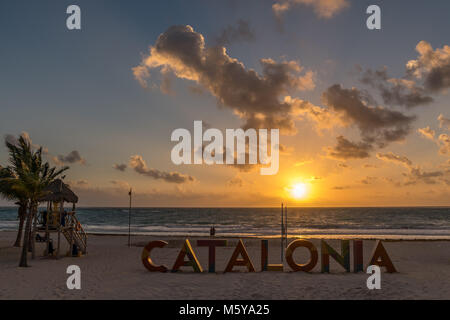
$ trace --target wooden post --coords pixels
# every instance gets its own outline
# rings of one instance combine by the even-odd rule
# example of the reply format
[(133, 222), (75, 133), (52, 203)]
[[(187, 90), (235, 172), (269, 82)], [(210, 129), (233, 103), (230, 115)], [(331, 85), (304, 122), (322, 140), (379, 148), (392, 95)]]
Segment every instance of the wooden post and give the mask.
[[(36, 243), (35, 245), (36, 237), (37, 219), (37, 213), (38, 212), (34, 213), (34, 208), (33, 210), (34, 215), (33, 222), (33, 227), (31, 236), (32, 238), (32, 258), (34, 261), (35, 257), (35, 251)], [(37, 207), (36, 210), (37, 212)]]
[(128, 241), (128, 246), (131, 247), (131, 215), (132, 197), (132, 188), (130, 188), (129, 195), (129, 224)]
[(48, 252), (50, 240), (49, 237), (49, 231), (48, 227), (49, 221), (49, 212), (51, 208), (51, 202), (47, 202), (46, 221), (45, 219), (46, 225), (46, 233), (45, 231), (46, 237), (46, 248), (44, 252), (47, 257), (49, 254), (49, 250)]
[(283, 203), (281, 203), (281, 263), (283, 263), (283, 254), (284, 250), (283, 245), (284, 224), (283, 213)]
[(60, 238), (62, 225), (61, 224), (61, 214), (63, 209), (64, 203), (63, 199), (60, 204), (60, 208), (58, 218), (57, 224), (58, 228), (58, 240), (57, 249), (56, 258), (59, 259), (60, 247)]
[(288, 215), (287, 206), (286, 204), (285, 209), (285, 247), (287, 247), (288, 239), (288, 218), (287, 213)]

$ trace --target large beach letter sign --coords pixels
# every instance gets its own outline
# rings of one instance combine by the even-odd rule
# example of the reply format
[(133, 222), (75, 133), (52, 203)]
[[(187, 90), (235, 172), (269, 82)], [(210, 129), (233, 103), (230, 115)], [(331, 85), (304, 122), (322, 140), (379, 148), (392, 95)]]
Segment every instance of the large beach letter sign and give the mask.
[[(164, 265), (156, 265), (150, 257), (151, 251), (155, 248), (164, 248), (168, 243), (164, 241), (150, 241), (143, 250), (141, 259), (144, 266), (151, 272), (179, 272), (181, 267), (187, 267), (192, 268), (194, 272), (203, 272), (203, 269), (188, 239), (186, 239), (177, 257), (173, 266), (170, 270)], [(313, 270), (318, 263), (319, 255), (318, 251), (312, 242), (299, 239), (291, 242), (286, 249), (285, 253), (286, 261), (292, 271), (296, 272), (300, 271), (309, 272)], [(322, 273), (330, 273), (330, 257), (338, 263), (345, 272), (351, 272), (350, 257), (350, 240), (341, 240), (341, 244), (340, 253), (326, 242), (322, 239), (320, 255), (321, 259), (320, 269)], [(255, 272), (256, 270), (242, 240), (239, 241), (228, 262), (224, 272), (230, 272), (235, 271), (234, 267), (243, 266), (249, 272)], [(397, 272), (388, 254), (381, 241), (377, 240), (368, 264), (372, 266), (374, 265), (385, 268), (387, 272), (392, 273)], [(208, 247), (209, 251), (208, 266), (208, 273), (216, 273), (216, 247), (223, 247), (227, 245), (227, 241), (218, 239), (211, 239), (207, 240), (197, 240), (197, 247)], [(283, 271), (283, 264), (269, 264), (268, 257), (268, 240), (261, 240), (261, 271)], [(363, 244), (362, 240), (353, 240), (353, 272), (357, 273), (363, 271)], [(302, 247), (308, 250), (310, 257), (308, 261), (299, 262), (294, 259), (294, 252), (298, 247)]]

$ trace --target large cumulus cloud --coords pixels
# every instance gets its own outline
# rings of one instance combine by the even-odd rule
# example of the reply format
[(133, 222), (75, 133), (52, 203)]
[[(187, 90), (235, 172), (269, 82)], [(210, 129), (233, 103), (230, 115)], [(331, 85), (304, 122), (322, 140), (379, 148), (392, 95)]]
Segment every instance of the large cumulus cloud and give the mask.
[(292, 115), (293, 106), (283, 99), (289, 92), (299, 90), (310, 90), (315, 88), (313, 71), (306, 71), (298, 62), (292, 61), (277, 62), (271, 59), (260, 59), (262, 72), (258, 73), (254, 70), (246, 68), (243, 63), (229, 56), (224, 47), (218, 46), (207, 47), (203, 36), (188, 25), (171, 26), (167, 31), (160, 35), (148, 55), (144, 57), (142, 63), (133, 69), (134, 75), (139, 82), (145, 86), (152, 70), (158, 69), (162, 75), (173, 74), (179, 78), (193, 81), (214, 95), (222, 105), (231, 109), (248, 123), (243, 127), (254, 127), (279, 128), (286, 133), (295, 131)]
[[(398, 111), (388, 109), (378, 106), (372, 106), (373, 101), (370, 96), (355, 88), (349, 89), (343, 88), (340, 84), (335, 84), (327, 89), (322, 95), (323, 103), (340, 115), (343, 121), (347, 121), (349, 125), (355, 125), (359, 130), (362, 138), (362, 142), (351, 145), (349, 141), (342, 138), (338, 138), (338, 143), (334, 153), (334, 157), (341, 154), (341, 158), (355, 154), (354, 158), (363, 158), (371, 150), (375, 147), (382, 148), (392, 142), (398, 141), (402, 141), (411, 130), (411, 123), (415, 120), (415, 116), (408, 116)], [(348, 149), (354, 151), (359, 150), (351, 153), (339, 151)], [(333, 151), (328, 152), (333, 155)]]
[(442, 48), (438, 48), (434, 50), (430, 43), (421, 40), (416, 47), (416, 51), (420, 54), (416, 60), (410, 60), (407, 64), (407, 68), (408, 72), (418, 79), (422, 79), (426, 88), (433, 92), (439, 91), (450, 88), (450, 46), (446, 45)]

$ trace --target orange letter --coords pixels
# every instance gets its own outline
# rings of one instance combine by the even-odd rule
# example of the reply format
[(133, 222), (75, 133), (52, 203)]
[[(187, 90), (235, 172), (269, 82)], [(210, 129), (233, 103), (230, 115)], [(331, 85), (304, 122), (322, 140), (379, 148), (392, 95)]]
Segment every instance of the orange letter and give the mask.
[(261, 240), (261, 271), (283, 271), (283, 264), (268, 264), (268, 240)]
[[(249, 272), (255, 272), (255, 269), (250, 259), (243, 243), (240, 239), (239, 242), (235, 249), (229, 262), (224, 272), (231, 272), (234, 266), (245, 266), (247, 267)], [(242, 260), (238, 260), (239, 253), (243, 258)]]
[(162, 248), (168, 244), (167, 242), (163, 241), (151, 241), (153, 242), (149, 242), (143, 250), (141, 258), (144, 265), (149, 271), (154, 272), (167, 272), (167, 267), (163, 266), (164, 265), (158, 266), (154, 265), (150, 257), (150, 253), (153, 248)]
[[(188, 239), (186, 239), (174, 265), (172, 269), (172, 272), (177, 272), (181, 266), (192, 266), (195, 272), (203, 272), (203, 270), (194, 252)], [(189, 260), (190, 261), (185, 261), (184, 259), (186, 255), (188, 256)]]
[[(318, 259), (318, 255), (316, 247), (310, 242), (305, 240), (296, 240), (291, 242), (286, 249), (286, 260), (289, 265), (295, 272), (299, 271), (303, 271), (307, 272), (313, 269), (317, 263)], [(296, 264), (293, 258), (293, 251), (298, 247), (303, 247), (307, 248), (310, 252), (310, 260), (305, 264)]]
[(376, 241), (376, 246), (373, 251), (371, 261), (370, 259), (369, 265), (377, 265), (381, 267), (386, 267), (386, 269), (388, 273), (392, 273), (397, 272), (385, 249), (380, 240)]

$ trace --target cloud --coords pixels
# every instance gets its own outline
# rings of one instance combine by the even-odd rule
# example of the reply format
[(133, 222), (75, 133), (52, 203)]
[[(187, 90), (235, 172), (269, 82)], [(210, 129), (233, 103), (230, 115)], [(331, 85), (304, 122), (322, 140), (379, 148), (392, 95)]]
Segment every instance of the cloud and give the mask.
[(279, 144), (279, 153), (283, 155), (291, 155), (294, 150), (294, 148), (293, 147), (289, 147), (283, 144)]
[[(418, 129), (418, 132), (422, 134), (425, 137), (436, 143), (439, 147), (439, 154), (444, 155), (450, 155), (450, 137), (449, 135), (444, 133), (439, 135), (436, 139), (435, 136), (436, 132), (428, 127), (420, 129)], [(440, 124), (440, 128), (444, 128), (450, 123), (449, 119), (447, 119), (441, 114), (438, 118), (438, 120)]]
[(272, 7), (273, 11), (278, 18), (281, 18), (282, 14), (291, 9), (292, 6), (299, 5), (311, 6), (318, 17), (323, 18), (330, 18), (344, 9), (349, 6), (348, 0), (278, 0)]
[(403, 156), (396, 155), (391, 152), (383, 154), (379, 153), (377, 155), (378, 159), (400, 165), (406, 168), (410, 172), (402, 174), (405, 176), (406, 180), (404, 183), (405, 186), (412, 185), (422, 182), (429, 184), (435, 184), (439, 182), (445, 182), (445, 174), (449, 173), (441, 170), (429, 171), (424, 171), (418, 166), (414, 166), (412, 162), (407, 157)]
[(443, 155), (450, 155), (450, 136), (446, 134), (441, 134), (438, 139), (440, 146), (440, 148), (439, 153)]
[(244, 183), (243, 179), (241, 177), (237, 176), (234, 177), (228, 181), (227, 180), (227, 185), (231, 187), (243, 187)]
[(434, 141), (435, 135), (435, 131), (429, 128), (431, 127), (428, 126), (424, 128), (419, 128), (417, 131), (424, 137), (433, 141)]
[(335, 186), (331, 189), (336, 190), (340, 190), (338, 191), (343, 190), (351, 189), (351, 186)]
[(218, 46), (225, 46), (235, 42), (248, 41), (252, 41), (255, 39), (255, 35), (253, 31), (250, 27), (248, 22), (241, 19), (237, 23), (237, 27), (230, 25), (225, 28), (215, 40)]
[(291, 115), (295, 118), (303, 119), (307, 119), (313, 122), (316, 129), (321, 130), (326, 129), (330, 129), (336, 126), (341, 126), (345, 125), (344, 121), (340, 118), (339, 114), (330, 109), (317, 106), (308, 101), (303, 100), (298, 98), (293, 98), (290, 96), (286, 96), (284, 100), (286, 104), (287, 103), (292, 106), (292, 110)]
[(440, 114), (438, 117), (439, 124), (440, 128), (444, 128), (448, 130), (450, 130), (450, 119), (443, 116), (443, 114)]
[(348, 140), (342, 136), (337, 136), (337, 145), (331, 148), (329, 147), (327, 150), (327, 156), (330, 158), (339, 160), (358, 159), (368, 158), (370, 156), (369, 152), (373, 149), (371, 145), (363, 142), (359, 143), (355, 143)]
[(140, 155), (131, 156), (129, 164), (130, 168), (134, 169), (138, 173), (145, 176), (158, 180), (163, 180), (170, 183), (174, 183), (178, 184), (195, 181), (195, 178), (189, 175), (182, 174), (177, 172), (166, 172), (158, 170), (159, 169), (148, 168), (146, 163)]
[[(335, 84), (327, 89), (322, 95), (323, 103), (336, 112), (341, 114), (344, 120), (358, 127), (365, 144), (374, 144), (381, 148), (392, 142), (403, 140), (411, 130), (411, 123), (415, 120), (415, 116), (407, 116), (400, 112), (391, 110), (381, 107), (372, 107), (373, 99), (367, 94), (355, 88), (349, 89), (342, 88), (340, 84)], [(370, 148), (365, 146), (367, 152)]]
[(60, 155), (53, 157), (53, 161), (57, 164), (59, 165), (72, 164), (78, 163), (84, 165), (86, 164), (86, 161), (80, 154), (77, 150), (75, 150), (66, 155), (67, 156), (61, 155)]
[(362, 75), (361, 82), (374, 88), (378, 89), (382, 98), (384, 103), (391, 106), (395, 106), (396, 105), (410, 108), (429, 104), (434, 101), (432, 97), (427, 94), (426, 90), (422, 87), (417, 85), (414, 81), (405, 79), (390, 78), (387, 73), (387, 68), (382, 68), (384, 69), (374, 71), (370, 69), (366, 70)]
[(131, 187), (130, 186), (128, 182), (120, 180), (112, 180), (109, 182), (117, 188), (117, 189), (122, 190), (130, 190)]
[(450, 46), (445, 45), (442, 49), (433, 50), (431, 44), (425, 41), (420, 41), (416, 47), (416, 51), (420, 54), (416, 60), (410, 60), (406, 65), (408, 73), (418, 79), (423, 80), (425, 88), (433, 92), (438, 92), (450, 88)]
[(367, 185), (373, 184), (373, 183), (377, 181), (377, 177), (375, 177), (367, 176), (367, 177), (361, 180), (360, 183)]
[[(37, 144), (33, 144), (32, 140), (28, 132), (24, 131), (23, 130), (19, 136), (19, 137), (23, 137), (25, 141), (26, 141), (30, 144), (33, 149), (37, 149), (42, 148), (42, 153), (44, 154), (48, 154), (48, 149), (44, 147)], [(9, 143), (13, 145), (17, 145), (18, 143), (18, 138), (14, 135), (10, 134), (6, 134), (4, 137), (4, 139), (5, 143)]]
[(171, 26), (167, 31), (160, 35), (148, 55), (144, 57), (140, 65), (132, 69), (137, 80), (146, 87), (151, 70), (158, 69), (163, 74), (172, 73), (178, 78), (193, 81), (215, 96), (220, 104), (232, 110), (238, 116), (246, 121), (244, 127), (261, 128), (278, 128), (287, 133), (295, 133), (295, 126), (291, 118), (292, 105), (282, 100), (290, 91), (303, 90), (310, 90), (315, 87), (313, 71), (308, 71), (302, 75), (304, 69), (297, 61), (290, 61), (276, 62), (271, 59), (260, 59), (262, 71), (261, 75), (252, 69), (247, 69), (242, 62), (229, 56), (224, 47), (206, 47), (203, 35), (197, 32), (190, 26), (185, 26)]
[(398, 156), (391, 152), (387, 152), (389, 153), (377, 153), (376, 157), (381, 160), (398, 164), (405, 166), (407, 168), (411, 168), (412, 164), (412, 163), (407, 157), (403, 156)]
[(441, 178), (445, 175), (443, 171), (429, 171), (425, 172), (421, 169), (418, 167), (415, 168), (411, 168), (410, 173), (405, 175), (409, 180), (404, 184), (407, 185), (411, 185), (415, 184), (419, 182), (423, 182), (427, 184), (436, 184), (437, 182), (436, 178)]
[(113, 168), (119, 171), (124, 172), (126, 170), (127, 166), (127, 164), (115, 164), (114, 163)]
[(89, 181), (85, 179), (80, 179), (82, 180), (70, 181), (67, 182), (69, 186), (74, 187), (82, 188), (90, 186), (89, 185)]

